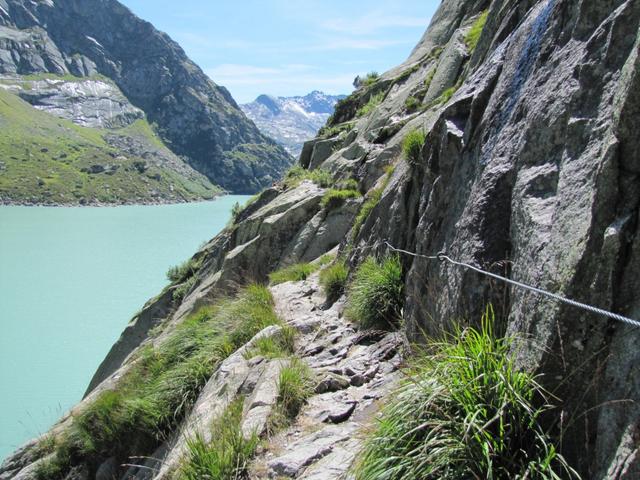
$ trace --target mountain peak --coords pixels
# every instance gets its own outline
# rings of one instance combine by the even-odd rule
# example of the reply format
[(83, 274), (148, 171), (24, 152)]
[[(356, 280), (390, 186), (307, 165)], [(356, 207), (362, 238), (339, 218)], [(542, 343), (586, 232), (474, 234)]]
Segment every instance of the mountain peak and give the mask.
[(346, 96), (342, 95), (330, 95), (318, 90), (314, 90), (303, 96), (280, 97), (264, 94), (258, 96), (255, 101), (241, 106), (244, 112), (258, 127), (263, 133), (270, 136), (284, 146), (286, 150), (294, 156), (298, 156), (305, 141), (314, 137), (317, 132), (325, 123), (334, 110), (336, 103)]

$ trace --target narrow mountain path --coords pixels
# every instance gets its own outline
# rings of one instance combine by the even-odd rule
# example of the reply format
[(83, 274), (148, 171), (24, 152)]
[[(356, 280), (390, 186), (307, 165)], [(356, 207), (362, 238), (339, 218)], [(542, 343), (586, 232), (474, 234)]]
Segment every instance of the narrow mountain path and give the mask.
[(284, 283), (271, 288), (276, 305), (276, 311), (282, 320), (298, 329), (299, 335), (296, 341), (296, 353), (313, 371), (317, 385), (315, 393), (308, 401), (290, 427), (270, 438), (268, 447), (261, 451), (253, 463), (250, 478), (338, 479), (347, 477), (349, 468), (361, 446), (363, 429), (372, 424), (379, 407), (378, 402), (397, 382), (400, 376), (401, 352), (403, 343), (401, 334), (378, 331), (359, 331), (343, 316), (344, 297), (327, 310), (322, 309), (325, 302), (316, 273), (304, 281)]

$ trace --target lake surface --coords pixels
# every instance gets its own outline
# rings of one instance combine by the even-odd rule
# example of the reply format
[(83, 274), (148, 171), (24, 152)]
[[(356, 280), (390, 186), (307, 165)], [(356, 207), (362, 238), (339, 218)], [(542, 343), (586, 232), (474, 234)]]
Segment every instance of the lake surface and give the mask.
[(0, 207), (0, 423), (0, 461), (25, 441), (44, 432), (66, 411), (81, 398), (95, 370), (132, 316), (168, 283), (165, 274), (169, 267), (188, 259), (199, 246), (220, 231), (229, 219), (234, 202), (244, 203), (249, 196), (226, 196), (212, 202), (154, 206), (94, 207)]

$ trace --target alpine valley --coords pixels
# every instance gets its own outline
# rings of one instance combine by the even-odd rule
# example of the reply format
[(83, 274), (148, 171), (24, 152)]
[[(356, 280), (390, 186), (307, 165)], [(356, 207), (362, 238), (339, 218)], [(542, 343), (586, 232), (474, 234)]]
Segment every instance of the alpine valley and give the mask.
[(114, 0), (0, 0), (0, 203), (19, 204), (102, 204), (178, 202), (211, 198), (225, 190), (234, 193), (254, 193), (278, 180), (293, 160), (285, 150), (258, 130), (242, 112), (227, 90), (211, 81), (185, 54), (178, 44)]

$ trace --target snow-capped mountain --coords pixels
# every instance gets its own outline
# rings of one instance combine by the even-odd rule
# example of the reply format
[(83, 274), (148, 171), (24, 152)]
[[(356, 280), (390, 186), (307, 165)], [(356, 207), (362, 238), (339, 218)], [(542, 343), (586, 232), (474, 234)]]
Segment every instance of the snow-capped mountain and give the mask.
[(305, 96), (279, 97), (264, 95), (258, 96), (255, 101), (240, 106), (246, 115), (254, 122), (263, 133), (273, 138), (295, 157), (299, 155), (304, 142), (314, 137), (319, 129), (325, 124), (329, 116), (333, 113), (336, 103), (346, 96), (342, 95), (334, 96), (328, 95), (318, 91), (314, 91)]

